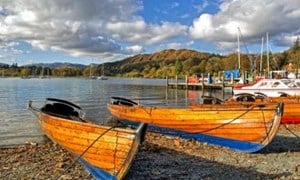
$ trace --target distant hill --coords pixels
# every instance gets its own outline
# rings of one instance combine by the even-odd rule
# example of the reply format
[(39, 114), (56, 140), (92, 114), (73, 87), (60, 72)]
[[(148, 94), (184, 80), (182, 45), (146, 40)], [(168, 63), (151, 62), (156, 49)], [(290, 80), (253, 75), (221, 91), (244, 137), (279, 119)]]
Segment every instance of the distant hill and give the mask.
[[(175, 49), (167, 49), (151, 54), (141, 54), (126, 58), (117, 62), (105, 63), (105, 74), (112, 76), (139, 77), (144, 77), (151, 78), (171, 76), (185, 76), (198, 75), (203, 73), (205, 74), (209, 73), (215, 75), (217, 75), (225, 70), (238, 69), (238, 58), (236, 52), (225, 56), (217, 54), (208, 53), (185, 49), (173, 50)], [(270, 70), (280, 70), (290, 63), (295, 64), (299, 63), (300, 51), (299, 45), (293, 47), (282, 53), (270, 53)], [(260, 54), (241, 54), (240, 59), (241, 71), (251, 71), (251, 67), (260, 67)], [(264, 53), (262, 64), (264, 70), (267, 65), (267, 57)]]
[(41, 63), (29, 64), (22, 66), (25, 67), (32, 66), (43, 67), (47, 67), (52, 69), (62, 67), (62, 66), (69, 67), (73, 67), (83, 69), (87, 67), (88, 66), (80, 64), (68, 63), (55, 62), (53, 63)]
[[(178, 50), (170, 49), (166, 49), (168, 50), (164, 50), (150, 54), (141, 54), (126, 58), (120, 61), (108, 63), (105, 64), (105, 70), (106, 74), (114, 76), (117, 75), (117, 76), (140, 77), (162, 77), (166, 75), (172, 75), (172, 76), (176, 74), (175, 70), (182, 71), (186, 71), (182, 73), (192, 74), (196, 72), (202, 71), (200, 65), (202, 61), (205, 61), (212, 57), (221, 57), (220, 55), (216, 55), (207, 53), (200, 52), (193, 50), (182, 49)], [(195, 65), (194, 69), (190, 68)]]
[[(128, 77), (160, 78), (168, 76), (173, 77), (177, 76), (181, 77), (197, 75), (203, 74), (206, 75), (209, 73), (214, 76), (219, 76), (223, 71), (228, 70), (237, 69), (239, 64), (236, 52), (225, 56), (217, 54), (203, 52), (199, 52), (194, 50), (182, 49), (177, 50), (173, 49), (167, 49), (150, 54), (140, 54), (123, 59), (119, 61), (105, 63), (105, 65), (99, 64), (93, 64), (93, 66), (70, 63), (62, 63), (58, 62), (52, 63), (40, 63), (21, 66), (19, 72), (16, 71), (14, 66), (11, 71), (6, 71), (7, 75), (16, 76), (20, 74), (31, 74), (30, 68), (26, 68), (22, 69), (22, 67), (37, 66), (37, 74), (44, 69), (43, 67), (48, 68), (53, 76), (88, 76), (92, 73), (94, 75), (98, 75)], [(281, 53), (270, 53), (270, 70), (283, 70), (288, 64), (288, 68), (295, 69), (299, 66), (300, 52), (300, 45), (297, 44), (288, 50)], [(240, 70), (257, 73), (260, 65), (261, 54), (241, 54), (240, 59)], [(266, 54), (262, 56), (262, 67), (266, 73), (267, 62), (267, 58)]]
[(8, 67), (9, 65), (4, 63), (0, 63), (0, 67)]

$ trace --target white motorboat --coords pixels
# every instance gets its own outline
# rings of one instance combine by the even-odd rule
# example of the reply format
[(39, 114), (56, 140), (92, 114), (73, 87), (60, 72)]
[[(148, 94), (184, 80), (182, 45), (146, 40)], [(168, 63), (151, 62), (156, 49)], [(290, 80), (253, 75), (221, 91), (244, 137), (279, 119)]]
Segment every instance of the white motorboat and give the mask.
[(234, 96), (235, 95), (243, 93), (249, 93), (253, 94), (262, 93), (270, 97), (292, 96), (300, 96), (300, 80), (296, 79), (263, 79), (254, 84), (255, 85), (241, 86), (235, 86), (233, 89)]

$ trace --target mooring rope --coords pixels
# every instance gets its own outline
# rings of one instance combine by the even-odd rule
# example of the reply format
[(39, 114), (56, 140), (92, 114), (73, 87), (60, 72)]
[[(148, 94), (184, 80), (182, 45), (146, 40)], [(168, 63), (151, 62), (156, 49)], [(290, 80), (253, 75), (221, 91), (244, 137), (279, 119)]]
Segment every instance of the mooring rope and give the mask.
[(288, 128), (286, 124), (283, 124), (283, 125), (287, 131), (288, 131), (297, 138), (299, 138), (300, 140), (300, 136), (296, 134), (289, 128)]
[[(264, 122), (266, 133), (266, 137), (260, 142), (264, 142), (267, 137), (269, 141), (270, 140), (269, 137), (270, 130), (269, 132), (266, 125), (267, 124), (265, 120), (265, 116), (263, 115), (264, 116), (263, 120), (264, 118)], [(272, 122), (272, 123), (271, 127), (273, 126), (275, 119), (275, 117)], [(263, 111), (262, 112), (263, 114)], [(273, 128), (271, 128), (271, 129), (272, 129)]]
[[(267, 126), (265, 115), (263, 111), (261, 111), (262, 113), (264, 124), (265, 129), (266, 137), (262, 142), (267, 138), (269, 139), (269, 132)], [(272, 122), (276, 119), (274, 118), (275, 119), (271, 122), (274, 123)]]
[[(111, 130), (116, 127), (116, 125), (111, 127), (106, 130), (101, 134), (86, 148), (74, 161), (68, 168), (63, 171), (66, 172), (71, 168), (71, 167), (75, 165), (75, 164), (89, 149), (104, 135)], [(38, 108), (32, 106), (32, 101), (29, 101), (28, 108), (28, 109), (32, 111), (35, 116), (39, 117), (38, 113), (39, 113), (43, 112)], [(54, 179), (59, 179), (63, 174), (57, 175), (59, 176)]]
[[(248, 113), (250, 111), (257, 107), (261, 107), (262, 104), (260, 104), (258, 105), (249, 106), (251, 107), (246, 110), (246, 111), (229, 121), (213, 128), (202, 131), (196, 132), (194, 133), (203, 133), (215, 130), (216, 129), (217, 129), (232, 123), (233, 122), (237, 120), (241, 117)], [(150, 115), (151, 115), (152, 110), (156, 108), (150, 108), (150, 112), (148, 112), (144, 106), (138, 106), (140, 107), (147, 113)], [(263, 109), (261, 109), (261, 110), (263, 114), (263, 118), (266, 130), (266, 134), (268, 135), (268, 131), (267, 130), (265, 117), (263, 111)]]
[[(135, 142), (137, 138), (137, 136), (135, 136), (135, 140), (133, 140), (130, 146), (128, 153), (130, 153), (130, 152), (134, 146)], [(115, 120), (117, 124), (118, 124), (129, 126), (127, 124), (121, 121), (120, 121), (117, 119), (113, 117), (113, 120)], [(121, 166), (122, 168), (126, 162), (132, 157), (128, 156), (127, 156), (123, 162)], [(115, 174), (115, 176), (118, 176), (118, 174)], [(141, 131), (137, 132), (140, 133), (140, 132)], [(116, 164), (115, 162), (114, 166)], [(116, 156), (115, 159), (116, 161)], [(117, 140), (118, 142), (118, 139)], [(118, 143), (117, 144), (118, 146)]]
[[(74, 166), (77, 161), (91, 148), (101, 137), (114, 128), (116, 127), (114, 126), (110, 127), (110, 128), (106, 130), (101, 134), (87, 147), (80, 155), (81, 156), (78, 156), (75, 160), (68, 168), (63, 171), (66, 172), (73, 166)], [(63, 174), (61, 174), (56, 178), (54, 179), (59, 179)]]
[(213, 128), (198, 132), (196, 133), (203, 133), (211, 131), (227, 125), (230, 124), (246, 114), (256, 107), (260, 107), (260, 105), (255, 105), (257, 106), (252, 106), (252, 107), (248, 109), (244, 112), (238, 116), (227, 122)]

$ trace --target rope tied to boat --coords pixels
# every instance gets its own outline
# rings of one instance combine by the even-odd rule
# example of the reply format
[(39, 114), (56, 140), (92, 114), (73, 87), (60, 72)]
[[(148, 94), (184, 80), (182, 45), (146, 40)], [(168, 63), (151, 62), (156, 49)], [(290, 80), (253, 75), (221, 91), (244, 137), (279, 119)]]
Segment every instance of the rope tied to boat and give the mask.
[[(84, 155), (97, 141), (104, 135), (111, 130), (117, 127), (115, 126), (113, 126), (109, 128), (102, 133), (88, 146), (75, 160), (68, 168), (63, 171), (65, 172), (70, 171), (68, 170), (72, 168), (70, 167), (73, 167), (78, 160), (83, 156), (84, 156)], [(63, 174), (61, 174), (56, 178), (54, 179), (59, 179)]]
[[(230, 124), (237, 120), (241, 117), (248, 113), (255, 108), (258, 107), (261, 111), (263, 118), (264, 126), (265, 128), (266, 138), (268, 138), (269, 133), (266, 120), (265, 117), (263, 109), (266, 105), (264, 104), (252, 105), (251, 103), (251, 106), (247, 106), (247, 110), (238, 116), (227, 122), (213, 128), (198, 132), (195, 133), (204, 133), (212, 131), (225, 126)], [(157, 108), (154, 107), (151, 107), (149, 113), (146, 108), (143, 107), (145, 106), (140, 106), (138, 107), (142, 107), (143, 110), (149, 115), (151, 115), (152, 110)], [(273, 124), (273, 121), (272, 122)]]
[(298, 135), (289, 128), (288, 128), (286, 124), (283, 124), (283, 125), (287, 131), (291, 133), (293, 135), (298, 139), (300, 139), (300, 136)]
[[(259, 107), (261, 110), (263, 114), (263, 110), (262, 108), (266, 106), (264, 104), (260, 104), (258, 105), (252, 106), (249, 108), (247, 108), (247, 110), (238, 116), (227, 122), (213, 128), (202, 131), (200, 132), (196, 132), (199, 133), (203, 133), (211, 131), (225, 126), (230, 124), (246, 114), (256, 107)], [(263, 115), (264, 121), (265, 123), (265, 118)]]

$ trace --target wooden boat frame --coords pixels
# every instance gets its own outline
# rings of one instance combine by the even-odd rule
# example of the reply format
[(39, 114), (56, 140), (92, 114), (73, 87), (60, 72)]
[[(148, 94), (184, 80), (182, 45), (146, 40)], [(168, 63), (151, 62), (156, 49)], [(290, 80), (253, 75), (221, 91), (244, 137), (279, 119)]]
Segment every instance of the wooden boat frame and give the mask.
[(253, 94), (249, 93), (240, 93), (242, 94), (237, 94), (230, 98), (222, 102), (223, 103), (227, 104), (231, 104), (238, 103), (246, 105), (244, 104), (262, 103), (266, 102), (271, 103), (279, 103), (281, 102), (285, 104), (285, 108), (283, 114), (281, 122), (283, 124), (300, 124), (300, 97), (298, 96), (290, 96), (285, 94), (284, 96), (276, 97), (269, 97), (266, 95), (262, 93), (257, 93)]
[[(70, 102), (64, 100), (52, 98), (47, 98), (44, 107), (39, 109), (39, 108), (32, 106), (32, 101), (29, 102), (28, 107), (39, 120), (40, 125), (44, 132), (52, 141), (57, 143), (62, 147), (70, 152), (77, 157), (77, 159), (95, 179), (122, 179), (126, 174), (138, 150), (139, 145), (143, 140), (146, 128), (146, 124), (142, 123), (135, 129), (128, 129), (112, 126), (98, 125), (84, 119), (80, 107)], [(54, 105), (56, 108), (52, 109)], [(58, 107), (62, 109), (57, 109)]]
[[(155, 131), (178, 136), (185, 138), (192, 138), (198, 141), (231, 148), (239, 151), (248, 152), (255, 152), (260, 150), (270, 143), (275, 136), (278, 130), (283, 110), (283, 103), (275, 104), (262, 104), (251, 106), (243, 106), (238, 104), (232, 107), (225, 105), (206, 105), (194, 107), (157, 107), (145, 106), (126, 98), (118, 97), (112, 97), (111, 102), (107, 105), (108, 109), (114, 117), (129, 124), (133, 124), (143, 122), (148, 124), (148, 129)], [(225, 115), (235, 112), (236, 110), (240, 115), (231, 116), (231, 118), (225, 117)], [(268, 119), (259, 119), (268, 114)], [(255, 132), (251, 133), (251, 130), (260, 130), (260, 132)], [(263, 113), (260, 116), (257, 112)], [(218, 118), (218, 116), (224, 118)]]

